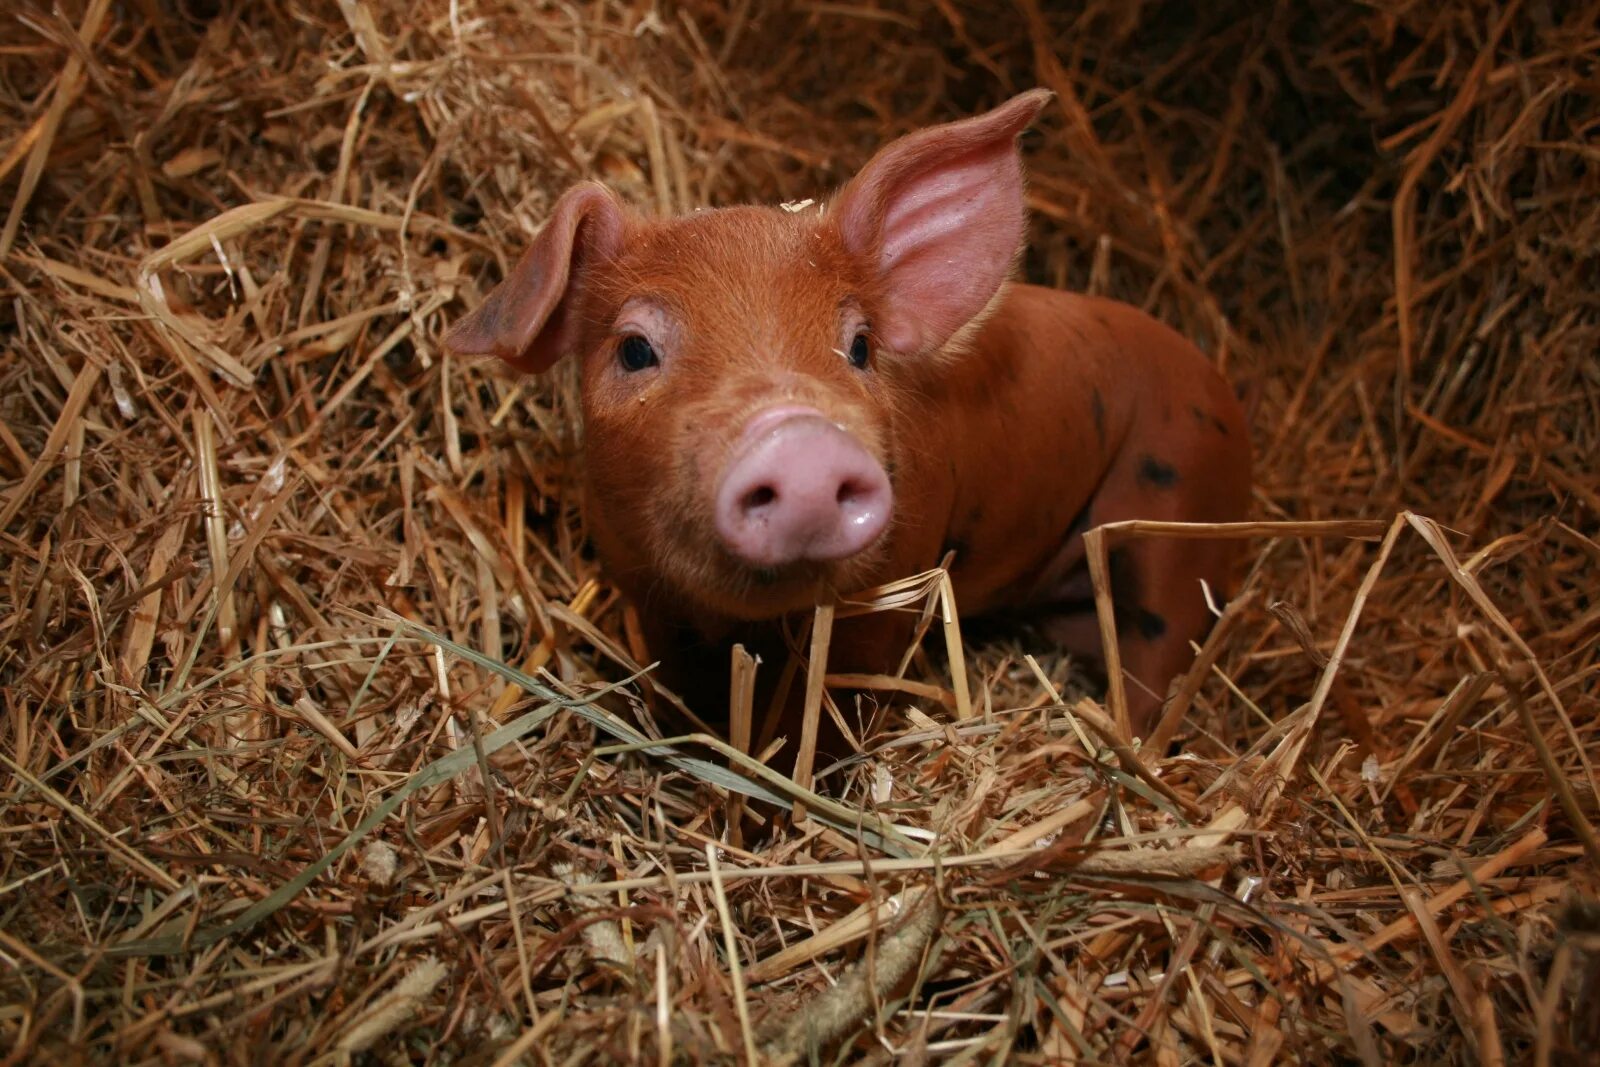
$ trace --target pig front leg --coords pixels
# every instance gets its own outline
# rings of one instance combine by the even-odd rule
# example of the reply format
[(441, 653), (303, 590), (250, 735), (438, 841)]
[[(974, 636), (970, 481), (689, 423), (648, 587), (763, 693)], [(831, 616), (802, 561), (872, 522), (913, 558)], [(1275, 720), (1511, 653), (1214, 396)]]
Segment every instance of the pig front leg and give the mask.
[[(696, 716), (727, 738), (730, 727), (731, 657), (736, 643), (758, 659), (751, 719), (752, 755), (758, 755), (773, 739), (784, 738), (786, 743), (769, 764), (777, 771), (789, 773), (801, 740), (807, 680), (802, 662), (783, 685), (789, 666), (790, 649), (780, 621), (719, 627), (709, 636), (702, 627), (663, 612), (639, 611), (640, 630), (646, 650), (645, 662), (660, 661), (655, 677), (678, 696)], [(828, 674), (884, 674), (892, 671), (910, 641), (915, 617), (905, 612), (854, 617), (835, 622), (827, 664)], [(816, 748), (819, 763), (846, 756), (854, 750), (825, 709), (819, 718)], [(864, 724), (857, 719), (855, 690), (837, 689), (830, 693), (858, 741)], [(662, 727), (670, 731), (686, 726), (665, 700), (649, 701)], [(790, 620), (790, 630), (801, 638), (801, 652), (810, 649), (803, 615)], [(889, 703), (889, 693), (865, 694), (863, 712), (870, 714), (873, 700)]]

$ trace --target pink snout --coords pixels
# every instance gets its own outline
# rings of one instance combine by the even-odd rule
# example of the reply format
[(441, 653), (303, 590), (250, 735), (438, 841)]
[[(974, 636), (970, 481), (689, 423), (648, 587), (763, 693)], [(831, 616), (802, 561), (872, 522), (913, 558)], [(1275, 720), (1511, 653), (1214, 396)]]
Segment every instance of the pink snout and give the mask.
[(752, 566), (773, 567), (805, 560), (824, 561), (849, 557), (871, 545), (885, 529), (892, 509), (892, 490), (883, 468), (852, 435), (811, 408), (788, 407), (770, 410), (751, 419), (718, 488), (716, 499), (716, 525), (723, 542), (734, 555)]

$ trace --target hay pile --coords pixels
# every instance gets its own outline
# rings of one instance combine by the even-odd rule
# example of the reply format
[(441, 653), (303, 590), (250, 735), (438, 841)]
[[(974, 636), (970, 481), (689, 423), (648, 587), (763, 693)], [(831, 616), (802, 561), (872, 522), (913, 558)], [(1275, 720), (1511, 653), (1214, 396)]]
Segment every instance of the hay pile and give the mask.
[[(842, 1032), (827, 1054), (847, 1061), (1580, 1063), (1600, 1057), (1597, 729), (1600, 394), (1600, 27), (1590, 4), (1523, 3), (1039, 4), (506, 3), (496, 0), (24, 2), (0, 46), (0, 531), (4, 589), (0, 621), (0, 1044), (7, 1061), (338, 1062), (370, 1049), (377, 1062), (721, 1062), (804, 1046), (806, 1025)], [(931, 641), (914, 674), (936, 688), (873, 758), (824, 777), (801, 825), (774, 827), (771, 803), (729, 832), (727, 785), (780, 796), (733, 757), (690, 743), (675, 756), (603, 749), (639, 722), (631, 689), (594, 695), (631, 674), (621, 606), (585, 552), (575, 504), (573, 379), (532, 383), (442, 358), (437, 336), (503, 272), (567, 183), (595, 175), (650, 208), (817, 196), (896, 132), (977, 110), (1036, 83), (1059, 95), (1028, 147), (1035, 218), (1029, 275), (1146, 305), (1255, 386), (1262, 520), (1247, 587), (1183, 689), (1182, 753), (1112, 751), (1060, 658), (1011, 636), (965, 649), (976, 719), (957, 725), (941, 704), (956, 682)]]

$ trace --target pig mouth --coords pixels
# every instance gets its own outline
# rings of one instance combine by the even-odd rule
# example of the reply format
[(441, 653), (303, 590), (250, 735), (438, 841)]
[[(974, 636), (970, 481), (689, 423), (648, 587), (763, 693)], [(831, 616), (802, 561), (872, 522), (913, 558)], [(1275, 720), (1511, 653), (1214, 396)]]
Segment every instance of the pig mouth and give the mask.
[(870, 548), (857, 556), (842, 561), (797, 563), (779, 567), (747, 567), (730, 557), (725, 558), (728, 566), (716, 608), (720, 614), (744, 621), (761, 621), (811, 609), (818, 603), (829, 602), (868, 585), (882, 553)]

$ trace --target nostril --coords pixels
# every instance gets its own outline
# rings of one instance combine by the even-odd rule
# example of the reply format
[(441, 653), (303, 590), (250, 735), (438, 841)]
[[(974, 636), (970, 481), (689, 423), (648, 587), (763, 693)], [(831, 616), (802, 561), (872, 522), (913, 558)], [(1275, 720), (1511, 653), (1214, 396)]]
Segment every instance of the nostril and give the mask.
[(836, 502), (841, 505), (849, 504), (870, 492), (869, 488), (854, 480), (847, 480), (840, 485), (836, 495)]
[(749, 491), (742, 499), (743, 508), (747, 511), (753, 511), (766, 507), (777, 499), (777, 491), (771, 485), (761, 485)]

